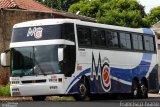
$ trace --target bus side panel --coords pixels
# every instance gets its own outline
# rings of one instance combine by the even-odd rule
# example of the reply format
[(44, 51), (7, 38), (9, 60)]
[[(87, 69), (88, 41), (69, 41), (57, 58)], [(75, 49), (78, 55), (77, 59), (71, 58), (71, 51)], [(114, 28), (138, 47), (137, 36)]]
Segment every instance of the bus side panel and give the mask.
[[(75, 74), (77, 79), (72, 80), (77, 82), (71, 82), (76, 84), (72, 85), (69, 85), (75, 87), (78, 85), (78, 82), (82, 76), (87, 76), (89, 81), (90, 91), (92, 93), (130, 93), (131, 91), (132, 82), (134, 77), (136, 77), (140, 80), (144, 77), (146, 77), (150, 82), (152, 81), (153, 83), (153, 79), (150, 80), (151, 76), (148, 76), (153, 74), (157, 77), (157, 67), (154, 66), (157, 64), (156, 59), (156, 54), (148, 53), (150, 54), (144, 53), (126, 52), (105, 50), (83, 49), (83, 51), (79, 51), (78, 54), (78, 61), (77, 65), (82, 67), (82, 71), (76, 71)], [(70, 91), (68, 90), (69, 93), (78, 92), (78, 88), (76, 91), (76, 88), (72, 88)], [(153, 88), (157, 90), (157, 85)], [(157, 81), (154, 76), (155, 82)]]
[(158, 63), (153, 69), (151, 73), (149, 74), (148, 81), (148, 91), (151, 92), (158, 93), (159, 92), (159, 88), (158, 77)]

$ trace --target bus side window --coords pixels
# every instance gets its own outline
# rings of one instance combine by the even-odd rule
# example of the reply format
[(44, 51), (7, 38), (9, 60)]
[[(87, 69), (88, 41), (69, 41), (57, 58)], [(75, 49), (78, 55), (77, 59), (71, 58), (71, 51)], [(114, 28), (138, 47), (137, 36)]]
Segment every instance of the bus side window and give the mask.
[(77, 26), (77, 30), (78, 42), (80, 46), (91, 46), (91, 32), (90, 28), (89, 28), (82, 26)]
[(105, 32), (106, 31), (102, 30), (100, 32), (100, 39), (101, 43), (100, 41), (101, 45), (102, 46), (106, 46), (106, 41)]
[(93, 43), (92, 41), (93, 45), (98, 46), (105, 46), (106, 45), (105, 32), (106, 31), (99, 29), (94, 29), (96, 28), (92, 29), (92, 33)]
[(120, 45), (122, 49), (131, 49), (131, 39), (130, 34), (122, 32), (118, 33), (120, 34)]
[(110, 47), (108, 48), (112, 47), (112, 36), (111, 31), (106, 31), (106, 41), (107, 47)]
[(92, 29), (92, 33), (93, 43), (92, 41), (93, 45), (98, 46), (99, 44), (99, 40), (100, 38), (99, 33), (97, 29)]
[(118, 36), (117, 32), (106, 31), (108, 32), (106, 32), (107, 36), (108, 46), (110, 48), (118, 48), (119, 47)]
[(62, 32), (62, 38), (63, 38), (67, 40), (69, 40), (75, 42), (75, 37), (74, 28), (74, 24), (70, 23), (65, 23), (64, 25), (63, 23)]
[(154, 47), (154, 42), (153, 37), (150, 37), (146, 35), (144, 37), (145, 50), (148, 51), (154, 51), (155, 50)]
[(143, 42), (142, 35), (134, 34), (132, 34), (132, 37), (133, 49), (138, 50), (143, 50)]

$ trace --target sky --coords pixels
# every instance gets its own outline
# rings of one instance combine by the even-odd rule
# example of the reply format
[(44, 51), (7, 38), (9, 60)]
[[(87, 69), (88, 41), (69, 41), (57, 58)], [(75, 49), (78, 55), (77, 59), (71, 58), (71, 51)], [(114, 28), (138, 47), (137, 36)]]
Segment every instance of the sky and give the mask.
[(149, 13), (151, 9), (155, 7), (160, 6), (160, 0), (136, 0), (140, 2), (139, 3), (143, 5), (144, 7), (145, 5), (145, 12), (148, 13)]

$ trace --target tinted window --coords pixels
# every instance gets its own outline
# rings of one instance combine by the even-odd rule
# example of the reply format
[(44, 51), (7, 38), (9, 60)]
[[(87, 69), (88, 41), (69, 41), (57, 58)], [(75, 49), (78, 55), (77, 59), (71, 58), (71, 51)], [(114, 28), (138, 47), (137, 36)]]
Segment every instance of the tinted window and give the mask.
[(74, 24), (70, 23), (66, 23), (64, 24), (63, 25), (63, 29), (62, 33), (64, 33), (62, 35), (64, 39), (70, 40), (74, 42), (75, 41), (74, 28)]
[[(12, 48), (11, 52), (12, 56), (12, 62), (11, 66), (12, 70), (11, 75), (14, 76), (23, 76), (23, 75), (27, 76), (35, 74), (37, 75), (42, 74), (62, 73), (59, 65), (58, 56), (58, 46), (60, 45), (46, 45), (42, 46), (26, 47), (24, 47)], [(72, 52), (74, 52), (73, 50)]]
[(32, 69), (34, 64), (32, 63), (34, 63), (33, 60), (34, 60), (33, 57), (34, 56), (33, 47), (26, 47), (24, 48), (23, 46), (22, 48), (18, 48), (12, 49), (12, 61), (13, 59), (12, 63), (13, 65), (12, 66), (12, 70), (27, 69)]
[(103, 30), (97, 29), (92, 29), (92, 35), (93, 41), (93, 45), (98, 46), (105, 46), (106, 42), (104, 41), (106, 41), (105, 36), (105, 32)]
[(145, 36), (144, 37), (145, 50), (150, 51), (154, 51), (154, 46), (153, 37)]
[(90, 28), (89, 28), (82, 26), (77, 26), (77, 30), (78, 40), (79, 45), (88, 46), (92, 45), (91, 44), (91, 32)]
[(106, 46), (106, 42), (105, 31), (103, 30), (101, 30), (100, 33), (101, 44), (102, 46)]
[(139, 50), (143, 50), (143, 40), (141, 35), (136, 34), (132, 34), (132, 39), (133, 45), (133, 49)]
[(112, 45), (112, 36), (111, 31), (106, 31), (106, 38), (107, 40), (106, 41), (107, 47), (111, 47)]
[(119, 46), (118, 40), (118, 36), (117, 32), (113, 32), (107, 31), (106, 32), (107, 36), (106, 34), (108, 42), (108, 46), (111, 48), (118, 48)]
[(61, 39), (62, 38), (61, 33), (61, 25), (49, 25), (47, 26), (40, 26), (26, 27), (18, 28), (14, 28), (12, 34), (12, 42), (19, 42), (28, 41), (43, 40), (57, 39)]
[(127, 49), (131, 49), (131, 41), (130, 34), (122, 33), (120, 33), (120, 42), (121, 48)]
[(143, 39), (141, 35), (138, 36), (138, 41), (139, 49), (142, 50), (143, 50)]

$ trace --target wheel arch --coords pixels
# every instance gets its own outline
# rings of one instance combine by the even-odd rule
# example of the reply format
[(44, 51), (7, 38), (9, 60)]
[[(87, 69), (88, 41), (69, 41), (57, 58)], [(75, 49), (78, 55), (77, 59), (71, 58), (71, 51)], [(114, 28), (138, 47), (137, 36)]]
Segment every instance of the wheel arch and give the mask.
[(90, 85), (89, 78), (85, 75), (81, 77), (81, 80), (85, 80), (86, 84), (87, 83), (89, 91), (90, 91)]
[(148, 90), (148, 81), (146, 77), (144, 77), (141, 79), (141, 83), (144, 82), (144, 83), (147, 87)]
[(138, 77), (134, 77), (132, 80), (132, 84), (133, 82), (137, 82), (139, 85), (139, 81)]

